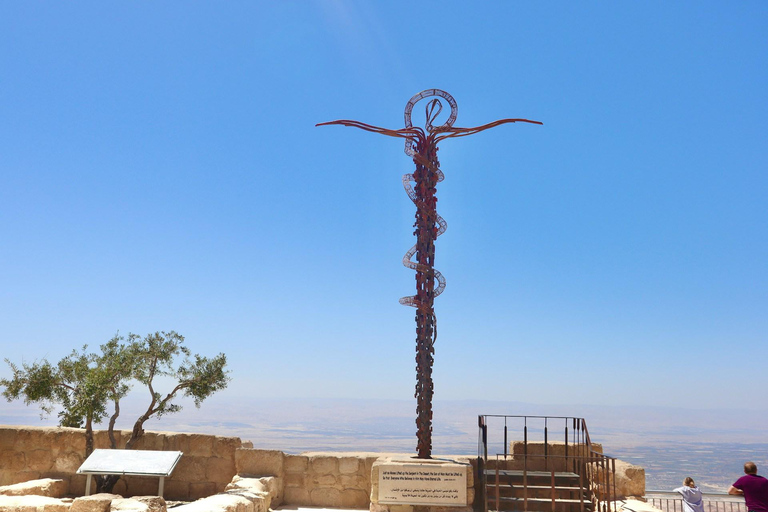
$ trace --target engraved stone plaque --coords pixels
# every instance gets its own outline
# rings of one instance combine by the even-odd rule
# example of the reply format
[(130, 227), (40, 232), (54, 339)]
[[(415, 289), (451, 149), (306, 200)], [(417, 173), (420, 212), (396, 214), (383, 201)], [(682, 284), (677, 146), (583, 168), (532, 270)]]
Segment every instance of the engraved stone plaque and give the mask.
[(439, 505), (444, 506), (467, 506), (467, 466), (460, 464), (444, 464), (414, 463), (404, 464), (388, 463), (379, 467), (378, 503), (386, 504)]

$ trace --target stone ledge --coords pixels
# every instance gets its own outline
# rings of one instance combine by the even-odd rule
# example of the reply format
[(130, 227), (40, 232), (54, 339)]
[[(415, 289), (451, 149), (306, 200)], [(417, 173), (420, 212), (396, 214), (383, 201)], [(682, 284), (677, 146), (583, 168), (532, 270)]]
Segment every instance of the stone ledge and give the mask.
[(28, 496), (0, 496), (0, 511), (25, 512), (69, 512), (72, 502), (72, 500), (30, 495)]
[(58, 498), (64, 497), (67, 493), (67, 483), (63, 480), (59, 479), (43, 478), (45, 479), (34, 480), (0, 487), (0, 495), (11, 496), (23, 496), (32, 495), (45, 497)]

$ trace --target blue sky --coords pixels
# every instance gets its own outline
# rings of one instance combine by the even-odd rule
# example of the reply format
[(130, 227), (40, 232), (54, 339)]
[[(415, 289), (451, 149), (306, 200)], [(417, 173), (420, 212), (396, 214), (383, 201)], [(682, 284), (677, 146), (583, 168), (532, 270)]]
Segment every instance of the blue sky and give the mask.
[(768, 253), (766, 203), (768, 195), (768, 5), (764, 2), (369, 2), (320, 0), (301, 2), (5, 2), (0, 9), (0, 348), (11, 361), (56, 360), (82, 344), (98, 345), (117, 333), (177, 330), (195, 352), (230, 356), (230, 396), (411, 399), (415, 379), (413, 310), (398, 304), (398, 297), (413, 294), (414, 276), (400, 261), (411, 244), (414, 207), (401, 187), (401, 175), (414, 169), (399, 140), (344, 127), (314, 127), (320, 122), (349, 118), (388, 128), (403, 127), (403, 108), (410, 97), (423, 89), (440, 88), (452, 94), (460, 106), (456, 126), (476, 126), (505, 117), (537, 119), (545, 125), (514, 124), (442, 143), (438, 210), (449, 229), (437, 242), (436, 266), (448, 280), (445, 293), (436, 300), (439, 333), (434, 374), (437, 399), (479, 398), (546, 404), (645, 405), (766, 408), (768, 307)]

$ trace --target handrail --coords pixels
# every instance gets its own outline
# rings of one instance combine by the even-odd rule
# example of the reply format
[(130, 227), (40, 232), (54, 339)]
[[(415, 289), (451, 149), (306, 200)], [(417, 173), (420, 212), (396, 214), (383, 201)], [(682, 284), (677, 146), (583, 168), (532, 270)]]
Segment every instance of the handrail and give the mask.
[[(479, 431), (478, 446), (478, 478), (482, 486), (484, 511), (488, 511), (488, 483), (487, 474), (489, 445), (493, 444), (488, 434), (489, 420), (494, 423), (503, 418), (503, 451), (497, 454), (494, 463), (496, 470), (495, 489), (496, 509), (499, 510), (500, 489), (499, 478), (499, 467), (503, 459), (506, 468), (507, 461), (522, 462), (523, 478), (523, 508), (527, 511), (528, 503), (528, 490), (527, 475), (529, 471), (529, 461), (543, 461), (544, 471), (551, 473), (551, 494), (553, 511), (555, 506), (555, 473), (557, 466), (578, 476), (581, 501), (580, 511), (584, 512), (583, 497), (584, 491), (589, 491), (588, 497), (593, 503), (595, 512), (611, 512), (611, 502), (616, 500), (615, 459), (593, 449), (585, 419), (565, 416), (522, 416), (500, 415), (479, 415), (478, 420)], [(522, 422), (522, 453), (510, 453), (509, 426), (510, 421)], [(529, 441), (529, 420), (543, 420), (543, 442)], [(565, 420), (562, 441), (550, 441), (550, 421)], [(529, 445), (542, 446), (543, 454), (529, 454)], [(562, 456), (550, 452), (550, 444), (553, 448), (562, 443)]]
[[(747, 507), (742, 497), (720, 493), (702, 493), (703, 497), (710, 498), (703, 501), (704, 508), (705, 512), (747, 512)], [(673, 491), (663, 491), (647, 490), (645, 498), (647, 502), (664, 512), (684, 512), (683, 500), (679, 494)], [(670, 497), (661, 497), (666, 495)]]
[[(724, 498), (732, 499), (736, 501), (743, 500), (743, 497), (739, 495), (731, 495), (726, 492), (707, 492), (701, 491), (702, 496), (708, 496)], [(645, 494), (646, 496), (651, 495), (674, 495), (680, 498), (680, 494), (678, 492), (667, 490), (662, 490), (646, 489)]]

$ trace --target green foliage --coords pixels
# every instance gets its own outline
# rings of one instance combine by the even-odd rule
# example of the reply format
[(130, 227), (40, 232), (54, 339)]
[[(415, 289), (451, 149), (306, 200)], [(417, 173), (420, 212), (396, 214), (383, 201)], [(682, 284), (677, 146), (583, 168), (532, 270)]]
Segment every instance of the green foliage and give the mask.
[[(184, 337), (172, 331), (149, 334), (143, 338), (132, 333), (125, 337), (117, 335), (101, 346), (99, 352), (88, 352), (87, 345), (62, 359), (54, 366), (46, 360), (18, 366), (6, 359), (12, 373), (11, 379), (0, 379), (2, 394), (8, 401), (23, 399), (27, 405), (38, 405), (46, 416), (60, 406), (59, 420), (60, 426), (83, 427), (90, 431), (93, 423), (101, 423), (110, 413), (110, 404), (112, 404), (110, 431), (114, 428), (114, 421), (119, 414), (119, 403), (136, 383), (147, 387), (150, 393), (150, 403), (145, 413), (137, 420), (132, 438), (141, 436), (143, 423), (152, 416), (160, 417), (180, 410), (181, 406), (173, 401), (179, 396), (191, 397), (197, 407), (212, 394), (226, 387), (229, 381), (226, 369), (226, 356), (222, 354), (209, 358), (192, 354), (184, 344)], [(153, 388), (158, 377), (172, 378), (176, 386), (164, 396)], [(175, 367), (174, 362), (181, 357), (181, 362)]]
[[(87, 422), (101, 422), (107, 416), (107, 401), (111, 398), (118, 398), (125, 395), (128, 389), (124, 376), (125, 370), (110, 364), (108, 353), (96, 354), (87, 352), (87, 346), (83, 346), (81, 353), (75, 350), (69, 355), (61, 360), (54, 366), (46, 360), (30, 364), (22, 363), (21, 369), (6, 359), (13, 373), (12, 379), (0, 379), (0, 386), (4, 387), (3, 396), (9, 401), (22, 398), (27, 405), (38, 404), (45, 415), (50, 414), (58, 404), (63, 408), (58, 414), (61, 426), (83, 427)], [(116, 336), (101, 348), (110, 347), (119, 352), (125, 351), (120, 345), (120, 338)], [(122, 354), (118, 354), (120, 360), (125, 358)]]
[[(158, 417), (179, 411), (182, 407), (172, 401), (181, 393), (182, 397), (192, 397), (196, 407), (200, 407), (201, 403), (212, 394), (226, 387), (229, 381), (226, 369), (226, 356), (222, 353), (211, 359), (196, 354), (192, 356), (188, 348), (183, 343), (184, 337), (172, 331), (167, 333), (163, 332), (148, 335), (136, 346), (133, 378), (147, 387), (152, 394), (152, 401), (147, 413)], [(170, 377), (178, 384), (164, 397), (154, 389), (154, 379), (159, 376)], [(180, 356), (184, 357), (178, 366), (174, 367), (174, 361)]]

